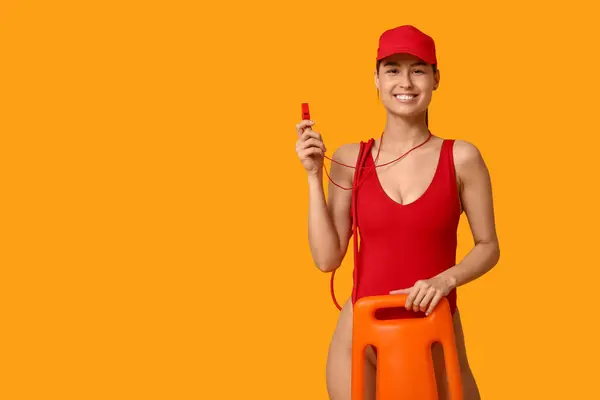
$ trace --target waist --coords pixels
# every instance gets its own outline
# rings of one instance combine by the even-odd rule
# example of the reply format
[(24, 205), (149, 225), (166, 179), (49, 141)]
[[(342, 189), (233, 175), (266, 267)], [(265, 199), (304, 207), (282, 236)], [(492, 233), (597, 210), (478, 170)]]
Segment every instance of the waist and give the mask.
[(455, 262), (457, 246), (457, 235), (448, 235), (435, 237), (429, 236), (426, 240), (417, 235), (389, 236), (384, 235), (376, 236), (369, 235), (366, 237), (360, 235), (359, 255), (362, 261), (369, 263), (383, 264), (385, 266), (403, 264), (411, 264), (418, 263), (433, 266), (442, 264), (442, 265)]
[(369, 257), (364, 254), (359, 254), (359, 266), (357, 275), (361, 284), (373, 286), (389, 287), (389, 290), (399, 289), (412, 286), (417, 280), (429, 279), (439, 274), (455, 265), (456, 258), (450, 254), (443, 257), (436, 257), (426, 256), (419, 258), (403, 258), (392, 260), (377, 256)]
[(451, 244), (432, 246), (411, 246), (407, 245), (387, 246), (382, 246), (378, 244), (363, 243), (358, 254), (357, 265), (357, 287), (360, 297), (367, 295), (377, 295), (386, 294), (393, 290), (412, 287), (416, 281), (432, 278), (456, 264), (456, 246)]

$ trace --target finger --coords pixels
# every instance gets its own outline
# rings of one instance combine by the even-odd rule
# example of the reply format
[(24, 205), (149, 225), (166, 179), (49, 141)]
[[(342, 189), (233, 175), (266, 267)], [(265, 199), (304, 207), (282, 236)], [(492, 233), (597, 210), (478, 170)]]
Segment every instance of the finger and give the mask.
[(321, 148), (324, 152), (325, 150), (325, 146), (323, 142), (319, 140), (314, 138), (310, 138), (310, 139), (300, 143), (299, 148), (300, 150), (305, 149), (311, 147), (316, 147)]
[(312, 155), (323, 155), (323, 150), (317, 147), (311, 147), (299, 153), (300, 158), (304, 158), (308, 157)]
[[(418, 303), (415, 301), (414, 301), (412, 306), (412, 310), (415, 312), (418, 312), (419, 310), (419, 303)], [(420, 292), (423, 292), (423, 289), (421, 289)]]
[(406, 304), (405, 305), (408, 310), (412, 309), (414, 305), (414, 301), (424, 283), (422, 280), (418, 280), (413, 286), (413, 287), (407, 298)]
[(399, 289), (390, 291), (389, 294), (405, 294), (410, 293), (411, 288), (406, 288), (404, 289)]
[(427, 292), (427, 293), (420, 302), (419, 305), (419, 310), (423, 312), (426, 311), (429, 304), (435, 296), (435, 295), (437, 291), (433, 288), (431, 286)]
[(303, 120), (296, 124), (296, 129), (299, 130), (303, 130), (308, 127), (314, 125), (314, 121), (310, 120)]
[(310, 138), (314, 138), (318, 140), (322, 140), (322, 139), (321, 135), (317, 132), (312, 130), (307, 130), (300, 136), (301, 140), (307, 140)]
[(296, 125), (296, 130), (299, 136), (300, 135), (305, 131), (305, 129), (314, 125), (314, 121), (310, 120), (303, 120), (297, 124)]
[(413, 311), (416, 311), (415, 312), (420, 310), (420, 305), (423, 300), (429, 292), (431, 288), (429, 287), (421, 286), (419, 292), (415, 298), (413, 302)]
[(443, 296), (442, 292), (438, 291), (435, 292), (437, 292), (436, 294), (430, 303), (429, 307), (426, 312), (426, 315), (429, 315), (435, 308)]
[(314, 148), (319, 149), (320, 149), (323, 154), (327, 151), (326, 150), (325, 146), (321, 144), (320, 146), (318, 142), (317, 143), (310, 145), (307, 146), (302, 143), (297, 145), (296, 148), (296, 153), (299, 155), (303, 154), (306, 150)]
[(405, 307), (407, 310), (411, 310), (413, 307), (413, 303), (420, 290), (420, 286), (414, 286), (411, 290), (406, 300)]

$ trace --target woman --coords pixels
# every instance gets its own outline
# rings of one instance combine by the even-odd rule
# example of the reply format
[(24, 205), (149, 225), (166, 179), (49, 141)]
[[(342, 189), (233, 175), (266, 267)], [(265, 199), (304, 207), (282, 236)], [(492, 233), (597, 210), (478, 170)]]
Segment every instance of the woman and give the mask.
[[(444, 139), (431, 134), (428, 128), (427, 111), (433, 93), (439, 86), (440, 78), (433, 39), (411, 26), (402, 26), (385, 31), (380, 37), (375, 74), (375, 83), (387, 115), (384, 131), (379, 140), (371, 140), (361, 164), (359, 160), (360, 145), (356, 143), (342, 145), (333, 155), (328, 196), (326, 202), (323, 185), (323, 161), (326, 149), (320, 134), (312, 129), (314, 121), (302, 121), (297, 126), (298, 138), (296, 151), (308, 174), (309, 190), (309, 242), (315, 265), (324, 272), (335, 272), (345, 256), (353, 230), (353, 213), (360, 227), (360, 251), (356, 253), (353, 295), (344, 305), (330, 345), (326, 371), (329, 396), (331, 400), (350, 400), (352, 316), (352, 304), (361, 297), (382, 294), (409, 293), (404, 308), (391, 316), (398, 318), (418, 317), (430, 313), (443, 297), (447, 297), (452, 312), (466, 400), (479, 399), (479, 392), (468, 362), (459, 312), (456, 305), (456, 288), (478, 278), (497, 264), (500, 253), (494, 218), (491, 184), (487, 168), (478, 149), (468, 141)], [(460, 263), (456, 263), (456, 232), (460, 217), (464, 211), (468, 219), (475, 245)], [(436, 345), (432, 350), (441, 399), (447, 397), (443, 356), (440, 346)], [(369, 399), (375, 399), (376, 354), (370, 347), (367, 356), (366, 372)], [(355, 174), (361, 174), (355, 183)]]

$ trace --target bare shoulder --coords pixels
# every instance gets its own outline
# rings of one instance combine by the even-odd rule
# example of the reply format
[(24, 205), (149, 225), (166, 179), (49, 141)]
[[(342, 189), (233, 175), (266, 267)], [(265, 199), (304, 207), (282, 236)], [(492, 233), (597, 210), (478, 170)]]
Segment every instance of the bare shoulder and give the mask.
[(456, 171), (456, 175), (458, 179), (460, 187), (464, 188), (465, 184), (473, 184), (478, 185), (489, 180), (489, 173), (481, 152), (474, 143), (464, 140), (456, 139), (454, 142), (454, 147), (452, 152), (454, 159), (454, 164)]
[(347, 186), (351, 184), (353, 178), (354, 170), (358, 156), (360, 149), (360, 143), (348, 143), (342, 145), (335, 150), (331, 158), (332, 160), (330, 170), (330, 174), (334, 181), (338, 182)]
[(453, 151), (454, 160), (457, 167), (459, 166), (463, 167), (467, 166), (467, 167), (482, 163), (483, 161), (483, 157), (480, 151), (475, 144), (465, 140), (456, 139), (454, 144)]
[(332, 157), (335, 160), (342, 163), (350, 165), (355, 165), (357, 160), (360, 149), (360, 143), (348, 143), (340, 146), (334, 153)]
[(480, 175), (482, 174), (487, 175), (488, 171), (482, 154), (478, 147), (474, 144), (465, 140), (456, 139), (454, 142), (453, 151), (453, 156), (457, 175), (461, 185), (466, 181), (470, 180), (473, 175)]

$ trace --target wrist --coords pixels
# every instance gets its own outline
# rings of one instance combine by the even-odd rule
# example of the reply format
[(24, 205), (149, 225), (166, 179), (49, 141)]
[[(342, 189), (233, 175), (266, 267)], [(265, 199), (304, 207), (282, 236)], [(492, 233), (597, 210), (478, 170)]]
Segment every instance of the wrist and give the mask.
[(313, 172), (310, 172), (307, 174), (308, 180), (310, 184), (317, 183), (321, 184), (323, 179), (323, 173), (321, 169), (318, 170)]
[(452, 291), (453, 290), (457, 288), (456, 287), (458, 286), (458, 281), (456, 277), (452, 275), (451, 274), (448, 278), (450, 287)]
[(458, 285), (458, 281), (457, 277), (453, 274), (451, 270), (447, 270), (440, 274), (445, 282), (450, 291), (456, 289)]

